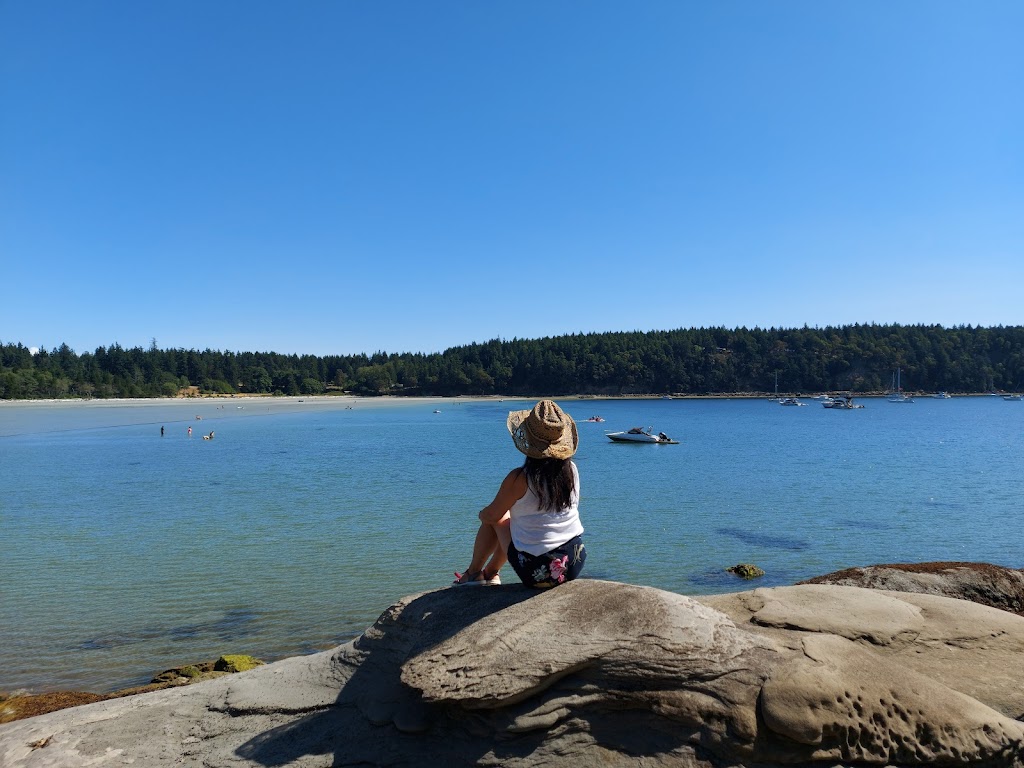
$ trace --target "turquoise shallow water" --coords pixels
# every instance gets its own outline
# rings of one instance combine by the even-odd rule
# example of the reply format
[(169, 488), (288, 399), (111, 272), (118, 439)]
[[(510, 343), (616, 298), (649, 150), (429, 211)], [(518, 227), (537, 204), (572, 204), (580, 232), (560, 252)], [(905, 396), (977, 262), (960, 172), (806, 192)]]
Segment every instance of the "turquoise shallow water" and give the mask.
[[(166, 668), (240, 651), (270, 659), (329, 647), (357, 635), (398, 597), (444, 585), (466, 564), (477, 511), (490, 500), (504, 474), (521, 461), (504, 427), (506, 412), (532, 401), (388, 401), (291, 400), (190, 402), (0, 404), (0, 688), (111, 690), (142, 682)], [(790, 408), (762, 400), (559, 401), (579, 421), (582, 512), (589, 554), (585, 575), (654, 586), (690, 595), (749, 587), (722, 569), (738, 562), (755, 562), (768, 573), (752, 585), (777, 585), (860, 564), (971, 559), (1021, 568), (1024, 403), (976, 397), (898, 405), (867, 398), (861, 411), (831, 411), (808, 399), (808, 407)], [(612, 444), (603, 432), (648, 424), (681, 440), (675, 447)], [(606, 417), (603, 424), (582, 421), (594, 413)]]

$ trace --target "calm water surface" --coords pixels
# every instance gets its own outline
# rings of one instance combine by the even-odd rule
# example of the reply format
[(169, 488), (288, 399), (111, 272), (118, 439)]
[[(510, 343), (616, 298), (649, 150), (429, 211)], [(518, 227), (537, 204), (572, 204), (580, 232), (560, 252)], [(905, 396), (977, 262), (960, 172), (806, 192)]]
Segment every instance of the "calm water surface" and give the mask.
[[(176, 402), (0, 403), (0, 688), (106, 690), (142, 683), (167, 668), (240, 651), (271, 659), (330, 647), (361, 633), (391, 603), (405, 595), (446, 585), (467, 563), (477, 511), (491, 500), (504, 473), (521, 462), (504, 426), (507, 410), (532, 406), (532, 401), (374, 401), (277, 399), (268, 401)], [(887, 562), (966, 560), (1021, 567), (1024, 403), (977, 397), (898, 404), (864, 398), (864, 410), (830, 411), (811, 400), (801, 409), (758, 400), (559, 401), (579, 421), (583, 519), (589, 554), (585, 576), (651, 585), (688, 595), (749, 588), (722, 569), (738, 562), (755, 562), (768, 573), (756, 585), (784, 584), (847, 567)], [(612, 444), (603, 432), (650, 425), (682, 441), (674, 446)], [(598, 413), (606, 423), (583, 422)]]

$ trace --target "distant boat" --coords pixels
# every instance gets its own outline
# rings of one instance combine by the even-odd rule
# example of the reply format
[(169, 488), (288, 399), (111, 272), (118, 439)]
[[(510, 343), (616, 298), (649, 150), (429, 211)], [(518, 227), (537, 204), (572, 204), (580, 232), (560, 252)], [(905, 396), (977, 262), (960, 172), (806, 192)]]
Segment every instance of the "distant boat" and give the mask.
[(1020, 401), (1024, 400), (1024, 395), (1020, 394), (1002, 394), (1002, 399), (1006, 401)]
[(587, 422), (604, 422), (605, 420), (604, 418), (594, 415), (584, 420)]
[(893, 385), (887, 400), (892, 403), (913, 403), (913, 398), (903, 393), (901, 385), (901, 369), (898, 367), (893, 379)]
[(789, 406), (802, 406), (806, 404), (801, 402), (795, 397), (790, 396), (780, 398), (778, 391), (778, 371), (775, 374), (775, 391), (774, 398), (780, 405)]
[(940, 391), (933, 394), (932, 397), (938, 399), (950, 399), (951, 397), (946, 391)]
[(864, 406), (859, 404), (854, 404), (852, 396), (847, 395), (845, 396), (838, 396), (830, 397), (822, 402), (823, 407), (829, 409), (843, 410), (858, 409), (864, 408)]
[(433, 411), (433, 413), (438, 414), (440, 414), (442, 410), (436, 409)]
[(636, 427), (624, 432), (618, 432), (606, 433), (607, 437), (614, 442), (658, 444), (678, 444), (678, 441), (671, 439), (663, 431), (654, 436), (650, 428), (645, 430), (640, 427)]

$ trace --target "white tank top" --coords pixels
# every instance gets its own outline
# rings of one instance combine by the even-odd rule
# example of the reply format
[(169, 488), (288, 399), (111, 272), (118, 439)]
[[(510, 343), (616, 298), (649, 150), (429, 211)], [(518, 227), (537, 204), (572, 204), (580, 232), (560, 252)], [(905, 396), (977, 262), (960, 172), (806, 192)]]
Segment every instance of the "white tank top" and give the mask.
[(517, 550), (533, 555), (542, 555), (583, 533), (584, 529), (579, 519), (578, 507), (580, 494), (580, 482), (578, 470), (574, 463), (570, 462), (573, 473), (573, 488), (571, 493), (569, 506), (557, 511), (539, 509), (540, 498), (529, 485), (525, 494), (511, 508), (510, 528), (512, 540)]

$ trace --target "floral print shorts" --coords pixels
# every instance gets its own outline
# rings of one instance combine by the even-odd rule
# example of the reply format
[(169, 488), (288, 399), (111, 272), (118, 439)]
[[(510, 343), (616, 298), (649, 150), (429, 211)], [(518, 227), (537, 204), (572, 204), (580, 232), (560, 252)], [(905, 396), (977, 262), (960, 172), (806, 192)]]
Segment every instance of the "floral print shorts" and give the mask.
[(507, 554), (509, 562), (522, 582), (527, 586), (539, 588), (553, 587), (576, 578), (582, 570), (586, 557), (586, 552), (581, 535), (577, 536), (556, 548), (541, 555), (534, 555), (520, 551), (510, 542)]

